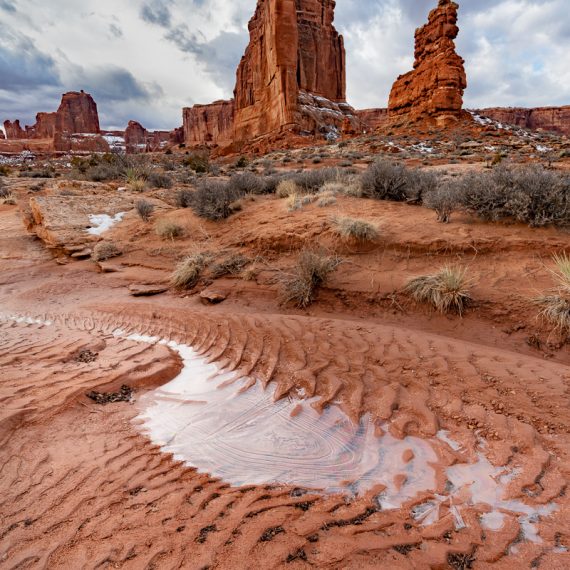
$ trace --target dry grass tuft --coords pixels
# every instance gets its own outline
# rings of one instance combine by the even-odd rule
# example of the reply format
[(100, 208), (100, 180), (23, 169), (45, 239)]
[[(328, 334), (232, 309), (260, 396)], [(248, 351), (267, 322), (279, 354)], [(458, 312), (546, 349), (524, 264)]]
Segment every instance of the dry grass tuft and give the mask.
[(299, 188), (294, 180), (287, 179), (279, 182), (276, 189), (276, 194), (278, 198), (287, 198), (290, 196), (299, 194)]
[(379, 236), (379, 234), (377, 226), (365, 220), (339, 216), (332, 219), (332, 228), (335, 233), (344, 239), (350, 240), (351, 239), (362, 242), (367, 241), (375, 241)]
[(203, 252), (198, 252), (187, 257), (176, 266), (175, 270), (171, 276), (171, 285), (176, 288), (183, 289), (192, 289), (197, 283), (210, 258), (210, 254)]
[(562, 334), (570, 334), (570, 300), (560, 295), (548, 295), (535, 299), (535, 304), (542, 308), (538, 316), (554, 326), (554, 330)]
[(565, 293), (570, 294), (570, 257), (565, 253), (560, 254), (553, 255), (553, 260), (556, 266), (556, 270), (552, 272), (558, 282)]
[(309, 249), (305, 249), (300, 253), (295, 266), (290, 274), (285, 275), (281, 281), (281, 299), (283, 303), (293, 303), (299, 308), (306, 308), (313, 302), (318, 288), (325, 283), (330, 273), (336, 269), (340, 262), (339, 258), (328, 256), (323, 253)]
[(184, 235), (184, 231), (182, 227), (174, 222), (167, 220), (159, 220), (155, 227), (156, 234), (163, 239), (169, 239), (173, 240)]
[(431, 305), (442, 313), (456, 313), (461, 316), (472, 299), (470, 293), (470, 282), (468, 278), (466, 269), (449, 266), (445, 266), (436, 274), (412, 278), (405, 287), (405, 291), (417, 302), (426, 303)]
[(93, 251), (92, 259), (97, 262), (104, 261), (121, 255), (122, 251), (112, 242), (101, 242), (96, 244)]
[(154, 206), (149, 202), (145, 200), (138, 200), (135, 205), (136, 210), (140, 218), (145, 222), (150, 221), (151, 216), (154, 210)]

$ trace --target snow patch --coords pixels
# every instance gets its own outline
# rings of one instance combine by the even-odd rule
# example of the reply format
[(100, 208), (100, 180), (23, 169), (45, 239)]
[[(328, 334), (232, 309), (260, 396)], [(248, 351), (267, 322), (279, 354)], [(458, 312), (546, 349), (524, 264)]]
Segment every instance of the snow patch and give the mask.
[(93, 215), (89, 215), (89, 221), (92, 226), (86, 230), (88, 234), (92, 235), (99, 236), (110, 229), (114, 225), (120, 222), (126, 214), (126, 212), (121, 212), (112, 217), (106, 214)]

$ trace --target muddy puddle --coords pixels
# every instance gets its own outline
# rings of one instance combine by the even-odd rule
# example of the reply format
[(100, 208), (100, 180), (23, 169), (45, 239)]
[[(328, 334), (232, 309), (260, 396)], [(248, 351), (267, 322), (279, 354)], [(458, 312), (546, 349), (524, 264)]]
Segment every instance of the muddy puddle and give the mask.
[(166, 344), (181, 355), (185, 366), (179, 376), (164, 386), (148, 393), (139, 400), (140, 413), (137, 420), (145, 434), (164, 451), (188, 466), (221, 479), (235, 486), (273, 484), (291, 485), (321, 492), (357, 496), (376, 489), (384, 489), (376, 495), (377, 506), (383, 510), (408, 508), (412, 517), (424, 526), (433, 525), (450, 513), (458, 530), (466, 527), (464, 511), (474, 509), (479, 512), (482, 526), (490, 532), (501, 530), (508, 519), (517, 519), (524, 540), (541, 543), (537, 523), (557, 510), (556, 504), (530, 505), (522, 499), (509, 498), (509, 487), (521, 473), (516, 467), (494, 467), (484, 455), (486, 443), (482, 439), (475, 463), (441, 462), (443, 450), (447, 456), (461, 453), (463, 447), (442, 430), (433, 440), (409, 436), (399, 440), (390, 434), (388, 425), (378, 425), (366, 414), (357, 425), (338, 407), (332, 405), (319, 414), (312, 405), (317, 399), (299, 399), (287, 398), (275, 401), (274, 387), (263, 388), (259, 382), (220, 370), (186, 346), (138, 335), (129, 335), (128, 340)]

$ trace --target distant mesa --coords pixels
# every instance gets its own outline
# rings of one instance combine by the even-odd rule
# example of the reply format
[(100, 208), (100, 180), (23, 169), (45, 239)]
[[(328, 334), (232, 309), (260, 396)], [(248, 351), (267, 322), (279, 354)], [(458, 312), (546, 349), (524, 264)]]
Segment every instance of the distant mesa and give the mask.
[(453, 125), (459, 118), (468, 116), (462, 111), (463, 101), (463, 94), (467, 84), (464, 61), (456, 52), (454, 41), (459, 32), (457, 21), (458, 4), (450, 0), (439, 0), (438, 6), (430, 12), (427, 24), (415, 31), (415, 56), (414, 69), (397, 79), (392, 88), (389, 99), (388, 112), (390, 118), (400, 118), (410, 122), (421, 120), (431, 120), (438, 126), (444, 127)]
[(338, 138), (343, 131), (359, 132), (362, 125), (355, 111), (346, 102), (345, 52), (343, 39), (333, 27), (335, 0), (259, 0), (254, 15), (249, 23), (250, 41), (237, 69), (234, 99), (185, 109), (183, 113), (185, 142), (190, 145), (243, 143), (253, 141), (259, 137), (278, 136), (286, 133), (319, 136), (332, 139)]
[(561, 107), (519, 108), (490, 108), (480, 109), (475, 111), (478, 115), (487, 117), (500, 123), (517, 126), (523, 128), (533, 130), (540, 130), (568, 135), (570, 135), (570, 106), (563, 106)]

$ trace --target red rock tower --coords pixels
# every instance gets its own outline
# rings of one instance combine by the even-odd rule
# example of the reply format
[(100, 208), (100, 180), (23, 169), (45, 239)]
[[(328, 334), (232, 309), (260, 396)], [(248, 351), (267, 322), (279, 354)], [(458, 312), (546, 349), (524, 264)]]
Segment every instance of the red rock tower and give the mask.
[(392, 88), (389, 101), (389, 116), (412, 121), (430, 119), (440, 126), (444, 126), (455, 123), (462, 114), (463, 94), (467, 84), (463, 59), (456, 53), (454, 41), (459, 32), (457, 21), (458, 4), (450, 0), (439, 0), (438, 7), (430, 12), (427, 24), (415, 32), (415, 55), (414, 70), (398, 78)]
[(87, 134), (100, 134), (100, 129), (97, 106), (91, 95), (82, 91), (80, 92), (70, 92), (63, 95), (61, 103), (56, 115), (55, 127), (55, 131), (59, 133), (68, 134), (80, 133)]
[(291, 131), (302, 134), (317, 135), (334, 138), (344, 129), (357, 131), (361, 124), (354, 110), (346, 103), (345, 54), (343, 39), (333, 27), (335, 0), (258, 0), (255, 13), (249, 23), (250, 41), (238, 67), (233, 101), (217, 101), (211, 105), (200, 105), (183, 111), (185, 140), (189, 144), (239, 142), (247, 142), (259, 137)]

